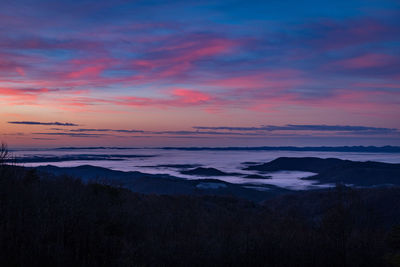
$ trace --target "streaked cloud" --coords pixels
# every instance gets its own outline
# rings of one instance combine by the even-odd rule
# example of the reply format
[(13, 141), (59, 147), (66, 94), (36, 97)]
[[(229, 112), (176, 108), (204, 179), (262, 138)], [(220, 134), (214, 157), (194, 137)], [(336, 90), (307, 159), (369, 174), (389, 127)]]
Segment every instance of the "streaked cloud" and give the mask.
[[(109, 132), (126, 133), (143, 133), (146, 131), (140, 130), (135, 130), (117, 129), (88, 129), (83, 128), (79, 129), (72, 129), (69, 131), (74, 132)], [(58, 130), (57, 128), (56, 130)]]
[[(53, 128), (49, 129), (58, 132), (34, 133), (45, 135), (62, 135), (74, 137), (91, 137), (110, 136), (110, 132), (114, 133), (114, 136), (125, 137), (156, 136), (210, 136), (218, 137), (229, 136), (238, 137), (242, 136), (253, 137), (291, 137), (320, 136), (356, 136), (360, 135), (365, 136), (379, 135), (388, 136), (396, 136), (400, 135), (400, 130), (393, 128), (386, 128), (363, 126), (337, 125), (316, 125), (308, 124), (306, 125), (287, 125), (281, 126), (271, 125), (255, 127), (239, 127), (217, 126), (198, 126), (192, 127), (196, 130), (176, 130), (156, 131), (136, 130), (114, 129), (103, 129), (85, 128), (65, 130), (60, 128)], [(98, 132), (95, 134), (90, 132)]]
[(53, 136), (60, 136), (77, 137), (95, 138), (101, 137), (106, 135), (98, 134), (78, 133), (71, 133), (61, 132), (57, 133), (51, 132), (37, 132), (32, 134), (36, 135), (40, 135)]
[(394, 128), (386, 128), (376, 127), (360, 126), (338, 125), (294, 125), (288, 124), (290, 125), (279, 126), (269, 125), (257, 127), (240, 127), (218, 126), (195, 126), (192, 128), (199, 130), (217, 130), (240, 131), (329, 131), (340, 132), (344, 131), (349, 132), (368, 132), (391, 133), (400, 131)]
[(67, 123), (61, 122), (46, 122), (28, 121), (10, 121), (7, 123), (12, 124), (30, 125), (43, 125), (50, 126), (48, 125), (55, 126), (78, 126), (80, 125), (72, 123), (66, 122)]

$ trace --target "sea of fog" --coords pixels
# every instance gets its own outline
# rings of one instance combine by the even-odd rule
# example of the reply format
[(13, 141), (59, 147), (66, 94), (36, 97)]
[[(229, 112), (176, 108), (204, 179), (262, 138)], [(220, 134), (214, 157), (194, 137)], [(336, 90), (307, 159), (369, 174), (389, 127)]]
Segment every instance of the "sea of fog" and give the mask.
[[(60, 167), (73, 167), (83, 165), (90, 165), (123, 171), (138, 171), (151, 174), (167, 174), (185, 179), (199, 179), (210, 178), (222, 180), (227, 182), (239, 184), (254, 185), (254, 189), (265, 190), (267, 189), (261, 185), (273, 185), (290, 189), (307, 189), (334, 186), (330, 184), (317, 184), (313, 181), (300, 179), (313, 175), (313, 173), (296, 171), (283, 171), (264, 174), (273, 177), (270, 179), (251, 179), (236, 175), (222, 176), (205, 176), (186, 175), (179, 173), (184, 169), (171, 166), (159, 166), (162, 165), (171, 165), (184, 164), (197, 165), (203, 167), (211, 167), (227, 173), (254, 174), (258, 172), (243, 170), (246, 166), (245, 162), (250, 162), (265, 163), (280, 157), (307, 157), (336, 158), (353, 160), (358, 161), (377, 161), (391, 163), (400, 163), (400, 153), (370, 153), (336, 152), (260, 151), (248, 151), (244, 150), (238, 151), (214, 151), (204, 150), (192, 151), (169, 149), (161, 149), (149, 148), (147, 149), (53, 149), (31, 150), (16, 150), (12, 152), (15, 157), (61, 157), (66, 160), (70, 156), (77, 157), (81, 155), (118, 155), (120, 160), (100, 160), (68, 160), (56, 162), (47, 162), (23, 163), (24, 166), (31, 167), (45, 165), (52, 165)], [(131, 157), (134, 155), (139, 155), (139, 157)]]

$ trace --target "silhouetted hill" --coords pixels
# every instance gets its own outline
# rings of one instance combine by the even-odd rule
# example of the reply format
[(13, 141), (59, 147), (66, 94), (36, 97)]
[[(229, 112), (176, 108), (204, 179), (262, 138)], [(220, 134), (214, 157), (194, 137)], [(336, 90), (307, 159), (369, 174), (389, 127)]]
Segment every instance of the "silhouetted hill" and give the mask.
[(271, 176), (263, 175), (253, 174), (249, 174), (251, 175), (247, 175), (242, 178), (253, 179), (271, 179)]
[(323, 159), (319, 158), (312, 157), (294, 158), (285, 157), (281, 157), (267, 163), (256, 165), (252, 165), (244, 169), (247, 170), (254, 170), (267, 172), (271, 172), (284, 170), (297, 171), (302, 171), (319, 173), (328, 169), (336, 166), (341, 165), (347, 161), (334, 158)]
[(214, 168), (209, 168), (199, 167), (191, 170), (181, 171), (182, 174), (192, 175), (205, 176), (236, 176), (241, 174), (233, 173), (226, 173)]
[(141, 166), (144, 167), (160, 167), (169, 168), (182, 169), (186, 169), (195, 168), (201, 166), (198, 164), (160, 164), (162, 165), (150, 166)]
[[(49, 165), (37, 167), (38, 172), (45, 176), (49, 173), (57, 176), (66, 175), (79, 178), (86, 182), (100, 182), (117, 186), (121, 186), (129, 189), (134, 192), (150, 194), (185, 195), (210, 195), (233, 196), (254, 201), (261, 201), (278, 194), (285, 193), (291, 191), (274, 186), (264, 185), (271, 190), (265, 191), (260, 191), (243, 187), (242, 185), (233, 184), (218, 180), (212, 179), (208, 179), (188, 180), (163, 174), (148, 174), (135, 171), (126, 172), (113, 170), (105, 168), (86, 165), (75, 167), (58, 167)], [(204, 183), (211, 183), (225, 185), (215, 188), (208, 186), (204, 186)]]
[(249, 170), (255, 170), (263, 172), (269, 172), (285, 170), (292, 170), (312, 172), (317, 173), (317, 175), (302, 179), (316, 180), (322, 183), (339, 183), (350, 184), (360, 186), (372, 186), (392, 184), (393, 185), (400, 185), (400, 164), (394, 164), (378, 162), (373, 162), (369, 161), (365, 162), (359, 162), (347, 160), (343, 160), (332, 158), (324, 159), (311, 157), (299, 158), (295, 158), (281, 157), (270, 162), (262, 164), (249, 166), (244, 169)]
[(315, 176), (304, 178), (302, 179), (307, 179), (316, 180), (322, 183), (338, 183), (349, 184), (359, 186), (371, 186), (394, 185), (400, 185), (400, 164), (388, 164), (372, 162), (352, 162), (342, 166), (338, 166), (324, 171)]

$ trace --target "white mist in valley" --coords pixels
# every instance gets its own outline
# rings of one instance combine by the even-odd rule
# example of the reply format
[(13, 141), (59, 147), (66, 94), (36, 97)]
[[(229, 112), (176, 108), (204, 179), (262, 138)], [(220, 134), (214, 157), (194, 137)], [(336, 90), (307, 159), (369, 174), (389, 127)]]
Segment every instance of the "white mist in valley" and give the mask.
[[(242, 184), (257, 190), (268, 190), (264, 185), (272, 185), (284, 188), (298, 190), (319, 188), (335, 186), (331, 184), (318, 184), (314, 181), (301, 179), (313, 175), (315, 173), (295, 171), (282, 171), (259, 174), (257, 171), (243, 170), (248, 164), (265, 163), (280, 157), (312, 157), (345, 159), (357, 161), (376, 161), (390, 163), (400, 163), (400, 153), (319, 152), (279, 151), (266, 151), (242, 150), (238, 151), (230, 150), (215, 151), (211, 150), (190, 150), (158, 149), (150, 148), (148, 149), (55, 149), (33, 150), (20, 150), (12, 152), (16, 158), (41, 158), (42, 160), (21, 164), (28, 167), (47, 165), (52, 165), (60, 167), (74, 167), (84, 165), (90, 165), (122, 171), (137, 171), (150, 174), (166, 174), (184, 179), (203, 179), (207, 178), (216, 179), (236, 184)], [(197, 167), (213, 168), (232, 175), (217, 176), (209, 175), (205, 176), (182, 174), (182, 171), (193, 169)], [(105, 156), (110, 157), (102, 160), (80, 158), (81, 155), (89, 156)], [(245, 178), (246, 175), (256, 175), (269, 176), (269, 179)], [(45, 161), (51, 157), (60, 157), (55, 161)]]

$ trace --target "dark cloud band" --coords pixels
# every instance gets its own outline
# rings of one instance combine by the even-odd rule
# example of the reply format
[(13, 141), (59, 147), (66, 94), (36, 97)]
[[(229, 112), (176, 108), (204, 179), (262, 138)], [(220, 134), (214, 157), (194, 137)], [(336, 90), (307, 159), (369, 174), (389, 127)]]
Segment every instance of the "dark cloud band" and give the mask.
[(199, 130), (216, 130), (239, 131), (318, 131), (349, 132), (372, 132), (391, 133), (398, 132), (398, 129), (392, 128), (385, 128), (362, 126), (336, 125), (299, 125), (290, 124), (283, 126), (279, 126), (269, 125), (257, 127), (237, 127), (219, 126), (213, 127), (215, 126), (196, 126), (192, 128)]
[(65, 123), (57, 122), (45, 122), (27, 121), (10, 121), (7, 123), (12, 124), (30, 125), (38, 125), (55, 126), (79, 126), (78, 124), (70, 123), (69, 122)]

